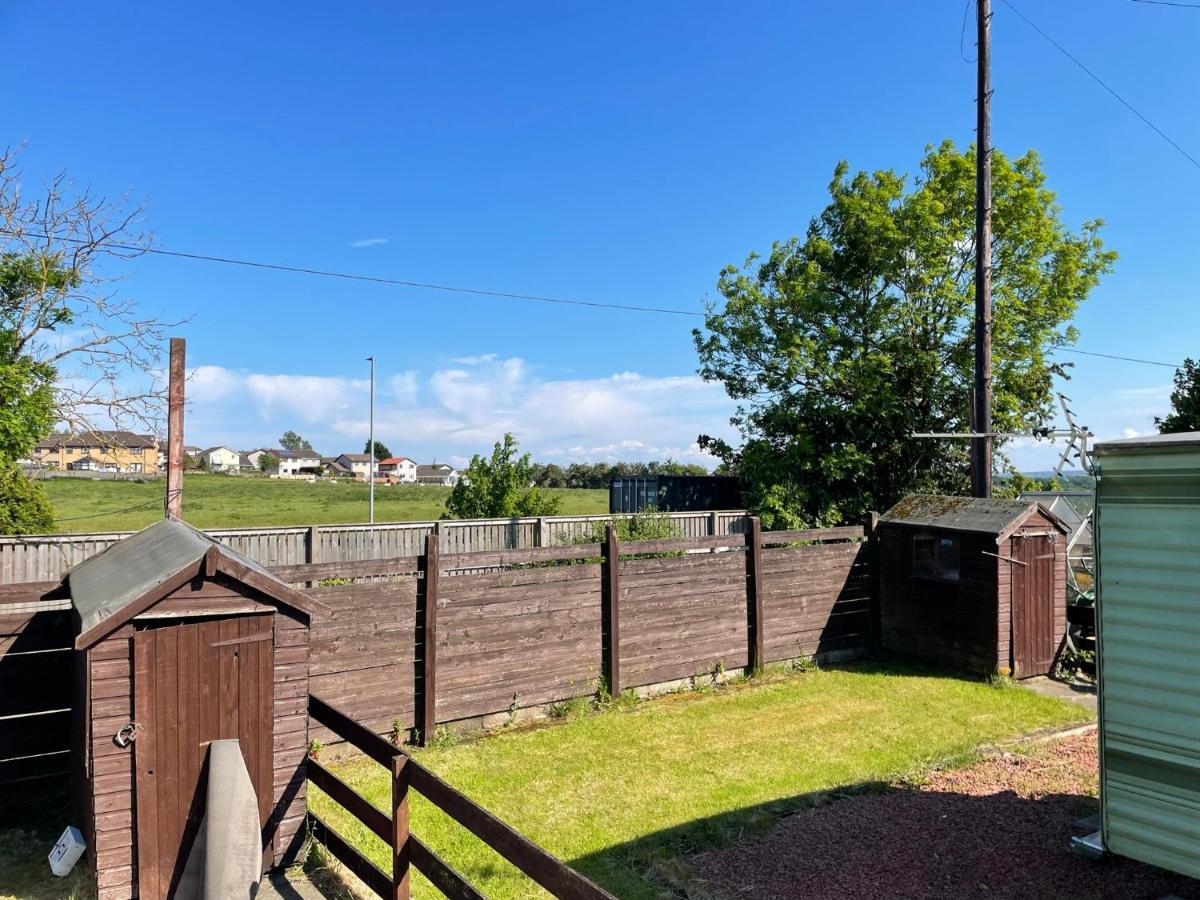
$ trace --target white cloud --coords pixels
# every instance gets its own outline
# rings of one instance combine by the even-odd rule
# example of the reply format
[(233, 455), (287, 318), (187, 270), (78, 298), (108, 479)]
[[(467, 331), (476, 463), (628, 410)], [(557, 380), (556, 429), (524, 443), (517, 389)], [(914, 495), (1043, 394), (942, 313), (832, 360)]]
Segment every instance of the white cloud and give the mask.
[(371, 237), (354, 240), (349, 243), (349, 247), (358, 249), (390, 244), (390, 237)]
[(1132, 428), (1128, 428), (1123, 429), (1122, 434), (1123, 438), (1133, 438), (1141, 436), (1142, 432)]
[[(386, 376), (376, 397), (375, 432), (393, 451), (423, 459), (446, 459), (463, 464), (473, 453), (486, 453), (505, 432), (512, 432), (535, 458), (565, 461), (673, 459), (712, 463), (694, 442), (701, 432), (728, 435), (732, 405), (718, 385), (707, 384), (697, 376), (648, 376), (629, 371), (591, 378), (545, 378), (525, 360), (488, 354), (425, 374), (409, 371)], [(197, 368), (193, 379), (204, 387), (191, 392), (196, 410), (193, 420), (207, 432), (195, 435), (197, 441), (256, 444), (282, 429), (303, 427), (305, 436), (330, 453), (361, 442), (367, 430), (367, 382), (343, 377), (237, 372), (212, 365)]]
[(459, 365), (478, 365), (493, 362), (498, 358), (498, 354), (493, 353), (478, 355), (471, 355), (451, 358), (450, 361)]

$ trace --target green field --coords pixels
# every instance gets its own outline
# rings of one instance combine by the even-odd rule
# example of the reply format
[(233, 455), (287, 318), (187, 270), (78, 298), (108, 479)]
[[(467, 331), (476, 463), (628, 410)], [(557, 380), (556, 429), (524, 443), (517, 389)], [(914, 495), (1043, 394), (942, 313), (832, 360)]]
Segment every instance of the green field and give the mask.
[[(368, 486), (360, 483), (319, 481), (315, 483), (259, 477), (189, 473), (184, 478), (183, 511), (185, 520), (199, 528), (307, 525), (366, 522), (368, 515)], [(162, 517), (162, 507), (155, 502), (164, 496), (165, 480), (159, 479), (143, 483), (72, 478), (55, 478), (42, 482), (49, 495), (61, 532), (82, 532), (136, 530)], [(376, 485), (376, 522), (433, 520), (441, 516), (450, 487), (410, 485), (398, 486)], [(547, 492), (560, 500), (560, 515), (602, 514), (608, 512), (606, 490), (552, 489)]]
[[(933, 765), (970, 759), (980, 746), (1044, 728), (1072, 725), (1090, 719), (1088, 711), (1001, 681), (996, 684), (950, 677), (918, 669), (868, 664), (787, 675), (771, 674), (740, 685), (670, 696), (616, 711), (579, 714), (551, 727), (510, 728), (469, 743), (414, 753), (421, 762), (521, 832), (623, 899), (709, 895), (688, 890), (688, 857), (768, 829), (782, 817), (839, 793), (878, 789), (894, 779), (918, 778)], [(411, 796), (412, 831), (491, 898), (545, 897), (527, 878), (418, 795)], [(309, 788), (310, 808), (384, 867), (391, 863), (383, 843), (318, 789)], [(339, 775), (381, 808), (387, 808), (391, 785), (381, 765), (354, 760), (332, 765)], [(419, 875), (414, 880), (414, 898), (441, 896)]]

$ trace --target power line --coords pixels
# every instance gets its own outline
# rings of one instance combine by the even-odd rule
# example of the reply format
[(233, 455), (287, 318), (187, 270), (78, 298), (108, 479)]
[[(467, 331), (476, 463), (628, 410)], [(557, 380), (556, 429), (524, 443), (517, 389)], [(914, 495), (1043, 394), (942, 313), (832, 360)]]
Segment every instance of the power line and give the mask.
[(1178, 364), (1123, 356), (1082, 350), (1074, 348), (1061, 348), (1055, 348), (1057, 352), (1064, 352), (1123, 361), (1179, 369), (1183, 368), (1183, 364)]
[(1175, 2), (1172, 0), (1131, 0), (1134, 2), (1155, 5), (1159, 5), (1177, 7), (1183, 8), (1200, 9), (1200, 4), (1193, 3)]
[[(334, 272), (309, 268), (231, 258), (186, 252), (144, 248), (134, 245), (108, 241), (107, 246), (130, 250), (143, 251), (164, 256), (238, 265), (272, 270), (373, 282), (408, 287), (425, 288), (513, 299), (530, 300), (641, 312), (659, 313), (703, 317), (703, 313), (677, 309), (647, 307), (600, 302), (563, 299), (439, 285), (373, 276)], [(1059, 351), (1172, 368), (1182, 368), (1177, 364), (1088, 351), (1073, 348), (1055, 348)], [(61, 238), (52, 239), (80, 243), (87, 243), (81, 239)], [(16, 236), (14, 232), (0, 229), (0, 234)], [(36, 236), (49, 239), (48, 234)]]
[[(55, 523), (78, 521), (116, 515), (153, 505), (161, 505), (165, 502), (163, 497), (157, 497), (151, 500), (120, 509), (110, 510), (98, 513), (64, 518), (56, 518)], [(182, 494), (182, 488), (168, 493), (168, 499), (171, 495), (178, 494)]]
[[(246, 267), (413, 288), (525, 301), (695, 317), (703, 317), (704, 313), (695, 311), (553, 297), (456, 286), (320, 269), (181, 251), (145, 247), (108, 240), (104, 245), (113, 248), (169, 257), (242, 266)], [(70, 243), (87, 244), (92, 242), (77, 238), (42, 235), (31, 235), (40, 238), (62, 240)], [(0, 233), (12, 236), (21, 236), (9, 231), (0, 231)]]
[(1200, 162), (1122, 96), (1113, 88), (1057, 41), (1025, 15), (1008, 0), (1000, 0), (1028, 25), (1090, 77), (1189, 161), (1194, 166), (1200, 170)]

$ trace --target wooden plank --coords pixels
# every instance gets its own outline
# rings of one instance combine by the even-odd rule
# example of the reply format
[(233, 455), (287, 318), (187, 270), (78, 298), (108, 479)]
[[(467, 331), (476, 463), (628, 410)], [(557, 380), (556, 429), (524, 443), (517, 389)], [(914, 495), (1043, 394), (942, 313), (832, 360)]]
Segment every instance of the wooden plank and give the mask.
[(409, 835), (410, 861), (448, 900), (485, 900), (485, 896), (480, 892), (414, 835)]
[(769, 531), (763, 532), (762, 537), (765, 545), (775, 545), (784, 543), (816, 541), (851, 540), (864, 537), (864, 530), (862, 526), (844, 526), (835, 528)]
[(325, 846), (333, 856), (381, 898), (391, 897), (392, 877), (364, 856), (313, 812), (308, 811), (308, 819), (313, 836)]
[[(135, 785), (138, 809), (137, 834), (138, 883), (140, 897), (149, 900), (165, 895), (159, 884), (157, 753), (158, 721), (154, 683), (156, 667), (156, 650), (155, 631), (140, 631), (134, 637), (134, 666), (135, 718), (149, 725), (134, 743), (135, 771)], [(96, 828), (101, 829), (100, 819), (97, 817)]]
[(524, 549), (509, 549), (485, 552), (444, 554), (441, 558), (441, 565), (448, 570), (492, 567), (597, 558), (601, 555), (600, 545), (586, 544)]
[(616, 531), (611, 523), (605, 526), (604, 561), (604, 591), (602, 595), (602, 635), (603, 671), (610, 695), (616, 697), (620, 695), (621, 689), (620, 656), (620, 603), (619, 548)]
[(384, 739), (315, 695), (309, 695), (309, 714), (314, 719), (354, 746), (370, 758), (390, 769), (392, 758), (403, 752)]
[[(410, 890), (410, 831), (408, 798), (409, 784), (409, 765), (411, 761), (406, 755), (393, 756), (390, 769), (392, 778), (391, 805), (391, 834), (388, 840), (393, 852), (392, 880), (390, 900), (409, 900)], [(436, 542), (439, 538), (437, 534), (429, 536)], [(437, 560), (436, 551), (432, 560)]]
[(437, 623), (439, 599), (439, 585), (441, 568), (439, 535), (431, 534), (426, 537), (425, 550), (422, 563), (424, 598), (421, 621), (421, 631), (424, 649), (420, 672), (422, 679), (421, 697), (419, 707), (419, 743), (423, 746), (427, 745), (437, 731)]
[(458, 823), (473, 833), (499, 854), (560, 900), (614, 900), (610, 894), (516, 831), (412, 759), (407, 762), (410, 785)]
[(384, 842), (390, 843), (392, 838), (392, 822), (390, 817), (356, 792), (336, 775), (317, 761), (310, 759), (306, 765), (309, 781), (327, 794)]
[(409, 574), (417, 571), (420, 557), (416, 556), (397, 556), (379, 559), (319, 562), (295, 565), (275, 566), (269, 569), (272, 575), (287, 583), (316, 582), (326, 579), (346, 577), (374, 577)]

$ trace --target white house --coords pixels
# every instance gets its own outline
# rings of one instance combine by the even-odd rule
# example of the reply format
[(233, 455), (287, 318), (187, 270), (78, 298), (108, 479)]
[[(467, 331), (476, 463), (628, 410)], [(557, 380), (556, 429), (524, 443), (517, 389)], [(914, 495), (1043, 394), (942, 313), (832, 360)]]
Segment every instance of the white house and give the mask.
[(451, 465), (434, 463), (429, 465), (420, 465), (416, 467), (416, 479), (418, 483), (425, 484), (454, 486), (460, 479), (460, 474)]
[(322, 469), (321, 456), (313, 450), (290, 450), (273, 448), (267, 451), (279, 459), (278, 476), (282, 478), (291, 478), (306, 477), (310, 474), (318, 472)]
[(236, 451), (224, 446), (215, 446), (202, 451), (199, 456), (199, 462), (211, 472), (239, 472), (240, 454)]
[[(371, 457), (365, 453), (344, 453), (335, 458), (334, 462), (340, 466), (350, 470), (356, 479), (366, 481), (370, 476), (370, 467)], [(378, 464), (375, 470), (378, 477), (379, 471)]]
[(418, 465), (408, 457), (399, 457), (391, 457), (380, 461), (378, 465), (377, 470), (380, 476), (399, 483), (416, 483)]

